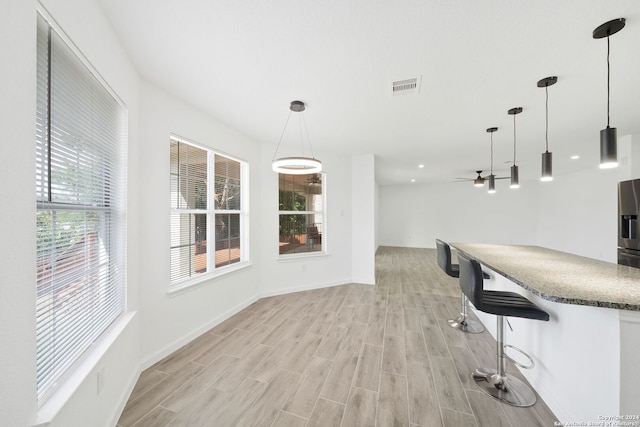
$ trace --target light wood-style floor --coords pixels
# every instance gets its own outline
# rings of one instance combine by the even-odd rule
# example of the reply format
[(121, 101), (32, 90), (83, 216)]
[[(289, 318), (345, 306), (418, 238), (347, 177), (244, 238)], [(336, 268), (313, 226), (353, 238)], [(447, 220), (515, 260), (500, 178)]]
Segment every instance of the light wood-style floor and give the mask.
[[(118, 422), (118, 426), (324, 426), (491, 426), (552, 426), (556, 418), (541, 399), (532, 408), (517, 408), (502, 404), (482, 392), (470, 378), (475, 367), (495, 367), (495, 342), (487, 332), (476, 335), (462, 333), (447, 326), (447, 319), (458, 316), (460, 293), (457, 280), (448, 277), (437, 267), (435, 249), (379, 248), (376, 258), (376, 286), (352, 284), (261, 299), (142, 373)], [(508, 372), (520, 376), (513, 365), (508, 365)]]

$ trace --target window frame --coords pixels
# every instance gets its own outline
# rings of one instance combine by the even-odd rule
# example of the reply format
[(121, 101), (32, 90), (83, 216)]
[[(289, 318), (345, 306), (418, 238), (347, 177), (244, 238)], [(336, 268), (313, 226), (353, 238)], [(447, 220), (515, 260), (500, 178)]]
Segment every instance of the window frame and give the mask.
[[(43, 260), (55, 257), (50, 263), (52, 270), (63, 255), (54, 236), (60, 228), (68, 225), (53, 218), (84, 214), (85, 220), (92, 216), (98, 217), (98, 228), (90, 230), (80, 227), (62, 229), (84, 231), (83, 237), (73, 241), (69, 248), (79, 245), (78, 255), (84, 254), (85, 263), (75, 263), (68, 268), (75, 276), (74, 282), (89, 279), (90, 286), (78, 285), (82, 292), (75, 295), (81, 299), (91, 294), (98, 301), (103, 298), (96, 295), (107, 292), (109, 302), (89, 317), (91, 327), (76, 318), (70, 324), (76, 325), (68, 330), (77, 346), (51, 357), (47, 347), (45, 362), (36, 362), (36, 398), (39, 409), (58, 399), (50, 399), (64, 390), (80, 376), (86, 375), (86, 365), (100, 357), (97, 353), (103, 351), (105, 343), (112, 341), (114, 333), (121, 328), (127, 314), (127, 177), (128, 111), (126, 105), (43, 7), (37, 7), (38, 44), (40, 40), (41, 25), (46, 25), (46, 58), (42, 58), (39, 45), (37, 57), (46, 61), (46, 86), (37, 88), (38, 95), (36, 119), (38, 125), (35, 137), (36, 149), (36, 238), (43, 238), (39, 233), (41, 216), (51, 215), (51, 237), (44, 236), (45, 250), (41, 256), (40, 240), (36, 241), (36, 258), (38, 275), (34, 292), (36, 304), (36, 334), (47, 334), (47, 321), (40, 326), (40, 299), (52, 291), (52, 299), (57, 290), (73, 283), (69, 278), (64, 278), (65, 271), (50, 274), (59, 278), (44, 282), (51, 285), (41, 290), (41, 280), (47, 276), (42, 267)], [(98, 91), (102, 91), (116, 107), (112, 118), (103, 113), (104, 120), (117, 131), (106, 140), (100, 141), (79, 133), (79, 127), (88, 125), (87, 119), (75, 128), (67, 127), (57, 118), (52, 121), (52, 114), (60, 115), (58, 105), (52, 98), (77, 93), (60, 90), (70, 76), (53, 77), (53, 54), (60, 58), (69, 55), (70, 61), (61, 63), (68, 67), (80, 67), (81, 71)], [(69, 170), (58, 164), (51, 152), (64, 148), (69, 165), (76, 165), (72, 178), (53, 184), (54, 171)], [(69, 312), (88, 309), (76, 299), (69, 298), (61, 303), (60, 307), (51, 307), (52, 316), (62, 316), (58, 323), (62, 323)], [(88, 154), (95, 156), (103, 170), (98, 179), (92, 177), (90, 182), (85, 182), (86, 166), (80, 166), (80, 159)], [(87, 194), (78, 190), (77, 182), (84, 184), (83, 191), (96, 191), (90, 187), (96, 184), (103, 185), (102, 205), (95, 201), (87, 202)], [(102, 108), (93, 104), (81, 104), (82, 111), (94, 114)], [(45, 338), (42, 344), (36, 343), (36, 360), (42, 348), (52, 338)], [(63, 143), (65, 138), (82, 142), (77, 147)], [(56, 373), (50, 375), (45, 372), (41, 378), (38, 370), (45, 369)], [(66, 137), (55, 134), (62, 129), (70, 132)], [(95, 275), (106, 273), (107, 283)], [(41, 82), (41, 71), (38, 65), (37, 85)], [(46, 99), (46, 106), (40, 105), (41, 95)], [(97, 247), (101, 253), (98, 259), (93, 252)], [(56, 242), (49, 250), (47, 241)], [(56, 368), (46, 368), (50, 362)], [(85, 142), (83, 138), (90, 140), (83, 149)], [(92, 101), (103, 99), (96, 96)], [(45, 119), (38, 117), (43, 112)]]
[[(169, 233), (170, 239), (169, 250), (175, 247), (171, 243), (171, 236), (173, 232), (172, 216), (182, 214), (206, 214), (206, 241), (214, 242), (213, 250), (207, 247), (206, 259), (207, 271), (184, 277), (174, 281), (171, 272), (171, 261), (169, 268), (169, 280), (168, 293), (170, 294), (181, 291), (247, 267), (251, 264), (249, 257), (250, 252), (249, 247), (249, 163), (245, 160), (176, 134), (171, 133), (169, 137), (170, 145), (174, 141), (205, 151), (207, 155), (207, 192), (206, 196), (207, 204), (205, 209), (174, 208), (169, 200)], [(216, 209), (212, 193), (215, 189), (215, 155), (240, 163), (240, 209)], [(221, 214), (239, 215), (239, 230), (240, 258), (238, 262), (231, 263), (217, 267), (215, 260), (216, 253), (215, 249), (216, 235), (215, 218)], [(171, 170), (171, 159), (169, 159), (169, 199), (174, 195), (171, 186), (171, 181), (173, 174)]]
[[(281, 176), (285, 175), (297, 177), (310, 177), (313, 175), (321, 175), (321, 184), (322, 210), (306, 210), (302, 211), (288, 210), (280, 210), (278, 205), (278, 228), (280, 223), (280, 216), (285, 215), (321, 215), (323, 219), (321, 231), (320, 229), (321, 237), (320, 250), (314, 251), (306, 251), (287, 253), (281, 253), (278, 249), (278, 260), (291, 260), (297, 258), (306, 258), (324, 256), (328, 255), (327, 244), (327, 221), (327, 196), (326, 192), (327, 184), (327, 175), (323, 172), (317, 173), (293, 175), (291, 174), (278, 173), (278, 199), (281, 190), (280, 185)], [(278, 245), (280, 245), (281, 236), (279, 231), (278, 236)], [(277, 204), (281, 203), (279, 199)]]

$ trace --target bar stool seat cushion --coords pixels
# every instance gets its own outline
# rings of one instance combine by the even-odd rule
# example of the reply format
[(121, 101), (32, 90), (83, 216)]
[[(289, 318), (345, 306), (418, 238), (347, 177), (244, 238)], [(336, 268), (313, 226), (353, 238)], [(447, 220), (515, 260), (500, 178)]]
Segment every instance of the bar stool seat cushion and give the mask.
[(476, 306), (478, 310), (492, 314), (505, 316), (526, 318), (545, 321), (549, 321), (549, 314), (524, 297), (514, 292), (499, 291), (483, 290), (480, 307)]

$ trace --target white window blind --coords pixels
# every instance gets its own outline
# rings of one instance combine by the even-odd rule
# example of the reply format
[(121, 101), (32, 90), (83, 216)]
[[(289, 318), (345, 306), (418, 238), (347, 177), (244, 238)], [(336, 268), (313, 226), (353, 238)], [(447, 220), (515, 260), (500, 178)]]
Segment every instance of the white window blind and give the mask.
[(172, 136), (170, 140), (170, 205), (171, 209), (170, 252), (171, 283), (174, 284), (215, 271), (226, 266), (246, 261), (245, 234), (244, 230), (247, 214), (246, 204), (242, 202), (246, 181), (242, 177), (246, 172), (247, 164)]
[(51, 393), (74, 364), (125, 309), (125, 180), (126, 110), (43, 17), (38, 16), (37, 44), (36, 189), (37, 213), (37, 243), (36, 323), (37, 329), (37, 391), (39, 400)]

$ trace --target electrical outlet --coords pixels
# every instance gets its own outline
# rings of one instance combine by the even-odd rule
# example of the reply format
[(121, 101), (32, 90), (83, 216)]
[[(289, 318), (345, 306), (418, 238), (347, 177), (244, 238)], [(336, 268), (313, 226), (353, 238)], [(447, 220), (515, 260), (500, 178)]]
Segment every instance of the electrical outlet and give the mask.
[(105, 367), (101, 367), (97, 372), (96, 376), (97, 380), (97, 394), (100, 394), (104, 386), (105, 376)]
[(302, 264), (302, 272), (306, 272), (306, 265), (304, 264)]

